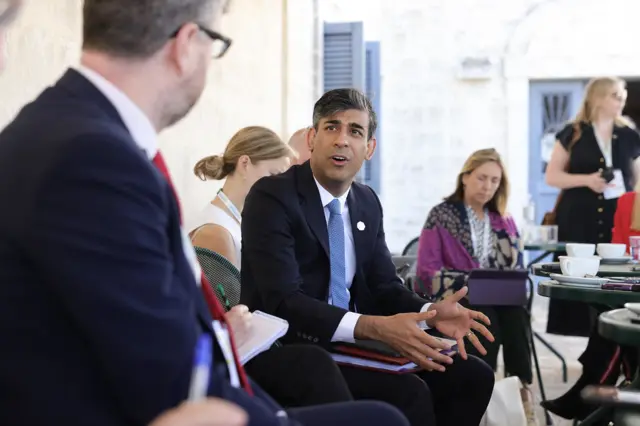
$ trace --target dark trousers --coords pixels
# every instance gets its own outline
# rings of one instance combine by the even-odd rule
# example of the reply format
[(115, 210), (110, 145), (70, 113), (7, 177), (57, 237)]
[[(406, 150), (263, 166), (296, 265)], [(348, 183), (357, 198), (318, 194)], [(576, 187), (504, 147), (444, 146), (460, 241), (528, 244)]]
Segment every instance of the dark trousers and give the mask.
[(492, 324), (488, 328), (495, 337), (495, 342), (490, 342), (478, 333), (478, 338), (487, 351), (487, 355), (483, 357), (468, 341), (466, 346), (467, 352), (482, 358), (496, 372), (497, 366), (499, 349), (502, 344), (506, 376), (516, 376), (524, 383), (531, 384), (533, 380), (532, 367), (532, 357), (530, 343), (530, 318), (524, 307), (514, 306), (471, 306), (470, 308), (484, 313), (490, 320)]
[(304, 407), (313, 405), (352, 401), (353, 397), (339, 369), (327, 351), (316, 345), (297, 344), (299, 345), (287, 345), (277, 348), (270, 349), (258, 355), (245, 365), (246, 371), (255, 382), (283, 407)]
[(492, 395), (495, 374), (485, 362), (471, 355), (466, 361), (454, 356), (454, 364), (446, 366), (446, 372), (422, 372), (415, 374), (392, 374), (344, 366), (340, 367), (344, 376), (355, 399), (369, 399), (387, 402), (398, 408), (407, 418), (412, 426), (478, 426)]
[(305, 426), (391, 426), (409, 426), (408, 421), (399, 410), (390, 405), (384, 403), (371, 401), (356, 401), (356, 402), (332, 404), (323, 406), (293, 409), (288, 411), (289, 416), (298, 421)]

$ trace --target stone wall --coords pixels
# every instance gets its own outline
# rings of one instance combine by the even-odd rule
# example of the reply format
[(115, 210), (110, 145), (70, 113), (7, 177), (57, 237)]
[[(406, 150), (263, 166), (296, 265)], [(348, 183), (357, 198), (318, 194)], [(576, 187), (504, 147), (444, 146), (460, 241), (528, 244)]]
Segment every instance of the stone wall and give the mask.
[[(419, 233), (429, 209), (453, 190), (455, 178), (467, 156), (476, 149), (491, 147), (498, 149), (506, 163), (512, 186), (509, 210), (519, 223), (528, 192), (529, 112), (529, 83), (536, 80), (582, 79), (605, 74), (640, 77), (640, 62), (633, 45), (640, 34), (635, 3), (625, 0), (399, 0), (391, 1), (347, 0), (327, 0), (322, 10), (324, 19), (331, 22), (364, 21), (366, 39), (381, 41), (382, 79), (382, 121), (381, 146), (377, 154), (382, 156), (382, 201), (384, 206), (387, 241), (392, 251), (400, 251), (408, 241)], [(472, 78), (460, 70), (464, 58), (488, 59), (491, 64), (482, 78)]]
[[(232, 0), (229, 13), (222, 18), (220, 30), (233, 39), (233, 45), (224, 58), (211, 64), (208, 85), (199, 103), (186, 119), (161, 135), (161, 146), (178, 189), (187, 219), (213, 197), (220, 183), (198, 181), (191, 171), (194, 163), (203, 156), (222, 151), (229, 137), (244, 125), (266, 125), (285, 137), (310, 122), (313, 103), (318, 95), (314, 77), (313, 39), (314, 0)], [(5, 125), (16, 113), (20, 107), (57, 79), (68, 66), (77, 64), (79, 57), (81, 30), (81, 0), (30, 0), (7, 39), (9, 55), (8, 67), (0, 80), (0, 126)]]

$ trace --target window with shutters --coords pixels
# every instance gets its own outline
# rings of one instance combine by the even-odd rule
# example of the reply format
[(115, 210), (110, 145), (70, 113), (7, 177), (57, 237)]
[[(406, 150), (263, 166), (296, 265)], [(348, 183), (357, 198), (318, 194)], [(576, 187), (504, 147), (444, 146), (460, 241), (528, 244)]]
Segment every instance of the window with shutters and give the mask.
[[(324, 23), (323, 69), (324, 91), (349, 87), (358, 89), (366, 93), (373, 103), (376, 113), (380, 119), (380, 55), (379, 42), (364, 42), (362, 22), (351, 22), (347, 23)], [(371, 161), (366, 161), (356, 179), (372, 187), (376, 192), (380, 193), (380, 151), (378, 151)], [(378, 136), (378, 148), (381, 141)]]
[(376, 191), (380, 195), (381, 183), (381, 86), (380, 63), (380, 42), (366, 42), (365, 67), (365, 92), (371, 101), (377, 116), (378, 124), (376, 132), (377, 145), (376, 152), (371, 160), (364, 162), (364, 182)]

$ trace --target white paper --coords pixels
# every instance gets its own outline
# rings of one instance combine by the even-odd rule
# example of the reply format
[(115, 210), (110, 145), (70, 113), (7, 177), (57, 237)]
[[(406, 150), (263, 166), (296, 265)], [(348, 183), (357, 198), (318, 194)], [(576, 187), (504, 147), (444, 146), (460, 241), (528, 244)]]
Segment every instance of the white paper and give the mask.
[(610, 182), (608, 187), (605, 190), (603, 194), (606, 200), (618, 198), (626, 192), (622, 171), (618, 169), (613, 171), (614, 175), (614, 179)]
[(249, 331), (249, 335), (245, 342), (237, 348), (240, 360), (243, 365), (257, 355), (268, 349), (280, 338), (286, 334), (289, 325), (286, 320), (270, 315), (260, 311), (254, 311), (251, 321), (251, 327)]

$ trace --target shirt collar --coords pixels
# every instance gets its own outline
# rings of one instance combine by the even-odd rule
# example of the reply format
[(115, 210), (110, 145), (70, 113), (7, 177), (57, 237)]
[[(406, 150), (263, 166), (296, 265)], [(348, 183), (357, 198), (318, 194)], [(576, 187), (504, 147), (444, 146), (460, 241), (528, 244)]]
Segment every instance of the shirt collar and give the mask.
[[(323, 208), (325, 207), (336, 198), (330, 193), (319, 183), (314, 176), (314, 180), (318, 189), (322, 204)], [(341, 211), (345, 211), (346, 202), (348, 195), (350, 191), (350, 186), (345, 193), (339, 197), (337, 197), (340, 203)]]
[(158, 151), (158, 139), (156, 130), (148, 117), (129, 97), (109, 81), (93, 70), (85, 66), (81, 65), (76, 70), (91, 82), (112, 104), (120, 116), (138, 147), (144, 151), (150, 160), (154, 158)]

